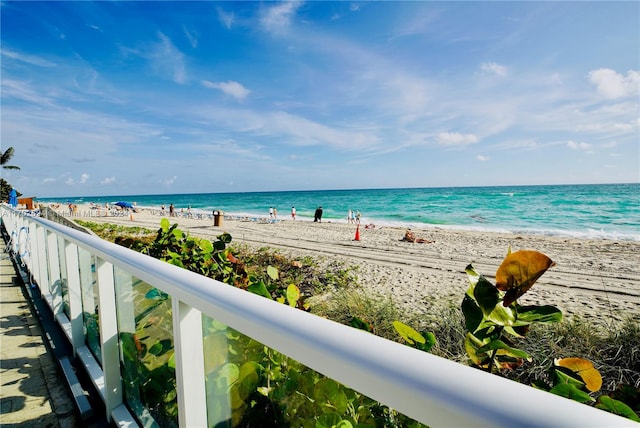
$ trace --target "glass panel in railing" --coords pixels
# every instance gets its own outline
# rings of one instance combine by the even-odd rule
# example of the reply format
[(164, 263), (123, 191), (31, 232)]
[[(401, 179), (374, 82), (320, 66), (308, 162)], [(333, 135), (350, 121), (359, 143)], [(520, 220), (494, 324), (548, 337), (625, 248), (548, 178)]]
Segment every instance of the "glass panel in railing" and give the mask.
[(59, 285), (60, 287), (59, 292), (61, 293), (63, 301), (63, 312), (70, 318), (70, 309), (68, 290), (68, 279), (67, 275), (65, 251), (65, 241), (62, 236), (58, 236), (58, 248), (60, 271), (60, 280)]
[(176, 386), (171, 301), (170, 296), (116, 267), (114, 271), (119, 335), (121, 354), (122, 375), (124, 386), (125, 402), (144, 426), (152, 426), (156, 424), (163, 427), (177, 426), (178, 407), (176, 397)]
[(99, 363), (101, 363), (101, 357), (99, 326), (97, 281), (96, 270), (96, 257), (86, 250), (82, 248), (78, 248), (81, 289), (81, 294), (83, 310), (83, 318), (85, 338), (85, 343)]
[(334, 426), (349, 427), (422, 427), (423, 425), (371, 399), (248, 337), (211, 318), (203, 316), (205, 379), (207, 395), (207, 414), (209, 427), (245, 427), (249, 426), (272, 427), (330, 427)]

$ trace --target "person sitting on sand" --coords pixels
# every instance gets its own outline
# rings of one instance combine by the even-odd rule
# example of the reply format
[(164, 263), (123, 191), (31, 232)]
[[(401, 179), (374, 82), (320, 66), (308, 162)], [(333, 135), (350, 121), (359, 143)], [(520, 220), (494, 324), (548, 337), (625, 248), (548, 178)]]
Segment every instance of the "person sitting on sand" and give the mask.
[(401, 240), (402, 241), (410, 242), (415, 243), (432, 243), (436, 241), (432, 241), (421, 238), (417, 238), (414, 232), (413, 232), (409, 229), (407, 229), (404, 236)]

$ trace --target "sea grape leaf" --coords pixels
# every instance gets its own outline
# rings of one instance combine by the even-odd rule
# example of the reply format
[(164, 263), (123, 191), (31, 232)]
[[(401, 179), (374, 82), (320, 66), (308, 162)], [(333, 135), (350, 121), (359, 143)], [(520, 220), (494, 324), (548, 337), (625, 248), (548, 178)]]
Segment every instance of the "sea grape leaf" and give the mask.
[(583, 403), (593, 402), (595, 400), (585, 392), (579, 389), (571, 384), (560, 384), (553, 387), (549, 392), (553, 393), (560, 396), (571, 399), (578, 402)]
[(278, 278), (278, 269), (270, 265), (267, 268), (267, 273), (269, 277), (273, 280), (277, 280)]
[(170, 223), (168, 219), (166, 218), (162, 218), (160, 224), (161, 228), (164, 233), (167, 233), (170, 227)]
[(346, 412), (348, 405), (348, 400), (343, 390), (339, 384), (332, 379), (326, 378), (321, 379), (315, 384), (313, 394), (314, 398), (323, 409), (336, 411), (339, 414), (343, 414)]
[(489, 359), (487, 355), (482, 353), (478, 353), (477, 350), (485, 343), (481, 341), (472, 334), (468, 332), (465, 337), (464, 345), (468, 356), (473, 363), (474, 364), (482, 368), (484, 368), (488, 366)]
[(562, 321), (562, 312), (556, 307), (550, 305), (534, 306), (518, 306), (516, 326), (527, 325), (535, 322), (546, 323), (558, 322)]
[(462, 311), (465, 318), (465, 323), (467, 330), (471, 332), (475, 332), (480, 325), (483, 319), (483, 315), (482, 311), (476, 302), (473, 298), (466, 294), (465, 293), (461, 306)]
[(629, 419), (636, 422), (640, 422), (640, 418), (633, 410), (633, 409), (623, 402), (604, 395), (598, 398), (596, 405), (597, 408), (604, 410), (609, 412)]
[(205, 253), (212, 253), (213, 251), (213, 245), (210, 241), (206, 239), (202, 239), (201, 241), (200, 239), (199, 245), (200, 249)]
[(556, 264), (549, 257), (537, 251), (527, 250), (521, 250), (507, 255), (502, 263), (499, 267), (496, 273), (496, 287), (502, 291), (506, 291), (503, 301), (503, 305), (507, 307), (530, 289), (539, 278), (551, 267)]
[(531, 359), (528, 354), (524, 351), (509, 346), (500, 340), (494, 340), (477, 349), (477, 353), (486, 353), (493, 350), (500, 350), (505, 351), (501, 354), (504, 355), (511, 356), (517, 358), (521, 358), (527, 360)]
[(272, 297), (265, 285), (263, 281), (257, 281), (259, 282), (255, 282), (248, 286), (247, 290), (255, 294), (260, 295), (267, 298), (272, 299)]
[(466, 293), (469, 297), (473, 298), (475, 286), (476, 286), (480, 277), (480, 275), (475, 271), (474, 267), (470, 264), (464, 269), (467, 274), (470, 286), (469, 287), (466, 292)]
[(286, 295), (289, 306), (294, 307), (296, 306), (301, 294), (299, 288), (294, 284), (290, 284), (287, 288)]
[(400, 336), (408, 343), (412, 345), (416, 343), (425, 344), (427, 340), (420, 333), (411, 327), (399, 321), (393, 321), (393, 326)]
[(591, 361), (580, 358), (564, 358), (555, 361), (555, 365), (557, 366), (566, 368), (577, 374), (582, 380), (589, 391), (594, 392), (599, 391), (602, 385), (602, 378), (600, 373), (593, 365)]
[(484, 276), (480, 276), (474, 289), (473, 296), (485, 316), (488, 316), (494, 309), (500, 300), (497, 288), (487, 280)]

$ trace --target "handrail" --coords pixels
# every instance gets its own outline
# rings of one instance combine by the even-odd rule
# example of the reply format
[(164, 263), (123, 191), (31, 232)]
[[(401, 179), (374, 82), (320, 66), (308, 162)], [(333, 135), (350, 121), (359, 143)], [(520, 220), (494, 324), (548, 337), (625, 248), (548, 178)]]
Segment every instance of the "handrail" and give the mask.
[[(20, 217), (21, 221), (40, 228), (94, 254), (103, 261), (119, 268), (170, 295), (175, 308), (181, 308), (183, 320), (195, 309), (333, 379), (416, 420), (433, 427), (443, 426), (568, 427), (637, 426), (632, 421), (549, 393), (426, 353), (255, 295), (72, 229), (41, 218)], [(190, 396), (195, 392), (188, 379), (182, 378), (178, 380), (178, 398), (182, 406), (191, 401), (202, 403), (204, 398)], [(185, 366), (183, 372), (177, 367), (177, 376), (197, 376), (198, 370), (193, 375), (193, 363), (177, 360), (177, 364)], [(2, 205), (0, 209), (4, 225), (10, 233), (11, 221), (5, 221), (6, 213), (15, 221), (16, 211)], [(177, 356), (186, 350), (177, 349), (182, 343), (195, 340), (188, 333), (174, 331), (181, 338), (175, 342)], [(180, 416), (181, 427), (189, 424)], [(195, 387), (196, 394), (202, 393)]]

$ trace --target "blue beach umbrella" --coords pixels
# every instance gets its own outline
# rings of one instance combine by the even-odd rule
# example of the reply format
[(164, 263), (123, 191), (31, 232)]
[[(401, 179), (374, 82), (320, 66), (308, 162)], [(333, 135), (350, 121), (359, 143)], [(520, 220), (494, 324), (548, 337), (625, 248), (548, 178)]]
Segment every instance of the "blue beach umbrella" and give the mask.
[(8, 203), (15, 208), (17, 206), (18, 202), (17, 197), (17, 193), (15, 189), (11, 189), (10, 193), (9, 194), (9, 198)]
[(119, 201), (114, 204), (114, 205), (119, 206), (123, 208), (127, 208), (132, 209), (133, 207), (133, 205), (131, 203), (122, 201)]

